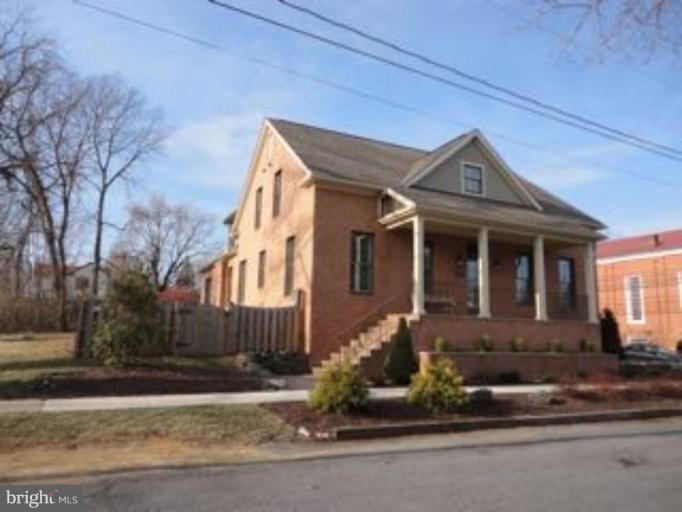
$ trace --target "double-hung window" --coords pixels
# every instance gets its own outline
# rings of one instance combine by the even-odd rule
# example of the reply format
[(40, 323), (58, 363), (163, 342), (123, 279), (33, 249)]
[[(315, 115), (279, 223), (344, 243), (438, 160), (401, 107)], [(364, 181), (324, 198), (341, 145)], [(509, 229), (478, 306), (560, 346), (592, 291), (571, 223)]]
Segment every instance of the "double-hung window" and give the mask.
[(430, 294), (434, 292), (434, 243), (431, 241), (426, 241), (424, 247), (424, 289), (426, 294)]
[(262, 215), (262, 208), (263, 190), (261, 186), (256, 190), (255, 201), (255, 212), (254, 225), (255, 229), (259, 229), (261, 225)]
[(644, 307), (643, 288), (642, 279), (640, 275), (630, 275), (625, 277), (625, 292), (626, 310), (627, 322), (630, 324), (643, 324), (645, 321)]
[(238, 294), (237, 301), (239, 304), (243, 304), (245, 299), (246, 285), (246, 267), (247, 263), (246, 260), (242, 260), (239, 264), (238, 275), (239, 280), (238, 285)]
[(295, 237), (293, 236), (287, 238), (285, 248), (285, 261), (284, 284), (284, 295), (289, 296), (293, 292), (294, 282), (294, 273), (295, 251)]
[(570, 310), (576, 308), (576, 290), (575, 263), (573, 258), (565, 257), (560, 257), (558, 263), (559, 285), (559, 307), (563, 310)]
[(374, 235), (369, 233), (353, 233), (351, 237), (350, 290), (355, 293), (364, 293), (368, 294), (373, 292), (374, 268)]
[(532, 276), (531, 257), (527, 254), (521, 254), (516, 257), (515, 264), (515, 299), (517, 304), (524, 305), (528, 305), (531, 303), (532, 289)]
[(483, 167), (482, 165), (467, 163), (462, 163), (463, 189), (464, 193), (474, 195), (483, 195)]
[(281, 208), (282, 186), (282, 171), (278, 170), (274, 175), (273, 190), (272, 215), (273, 217), (277, 217), (279, 215)]
[(479, 273), (478, 250), (477, 243), (467, 243), (465, 268), (466, 280), (466, 299), (467, 311), (471, 314), (478, 313), (479, 309)]
[(257, 284), (259, 289), (263, 288), (265, 284), (266, 260), (266, 251), (262, 250), (259, 254), (258, 267), (258, 280)]

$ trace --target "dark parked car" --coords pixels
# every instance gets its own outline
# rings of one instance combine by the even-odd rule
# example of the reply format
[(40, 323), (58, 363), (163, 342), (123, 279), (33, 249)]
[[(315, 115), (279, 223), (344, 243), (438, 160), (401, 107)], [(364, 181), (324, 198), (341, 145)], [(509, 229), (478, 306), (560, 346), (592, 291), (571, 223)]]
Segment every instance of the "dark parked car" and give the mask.
[(675, 366), (682, 365), (682, 358), (677, 354), (655, 343), (641, 342), (635, 342), (625, 346), (624, 351), (625, 359), (629, 362), (648, 363)]

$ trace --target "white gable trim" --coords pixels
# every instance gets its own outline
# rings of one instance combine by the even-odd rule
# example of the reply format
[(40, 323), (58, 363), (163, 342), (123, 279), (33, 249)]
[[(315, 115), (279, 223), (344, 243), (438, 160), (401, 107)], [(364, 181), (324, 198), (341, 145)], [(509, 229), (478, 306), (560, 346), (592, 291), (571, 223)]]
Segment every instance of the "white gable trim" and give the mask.
[(406, 207), (416, 207), (416, 203), (412, 200), (397, 192), (391, 188), (387, 188), (385, 191), (386, 194), (391, 196), (406, 205)]
[(238, 226), (244, 207), (244, 204), (254, 176), (257, 170), (256, 165), (258, 161), (264, 145), (269, 135), (274, 136), (277, 140), (300, 166), (306, 174), (306, 179), (312, 177), (312, 173), (283, 137), (269, 120), (265, 119), (261, 128), (255, 149), (253, 151), (245, 183), (241, 191), (235, 216), (233, 226)]
[(479, 130), (475, 129), (437, 159), (428, 165), (421, 169), (417, 169), (408, 175), (404, 180), (405, 185), (409, 186), (413, 185), (430, 173), (452, 156), (477, 139), (481, 144), (484, 151), (500, 168), (502, 177), (531, 205), (539, 211), (543, 210), (541, 206), (524, 185), (520, 182), (511, 169)]
[(433, 170), (438, 167), (454, 154), (470, 143), (475, 138), (475, 130), (472, 131), (464, 137), (448, 151), (432, 162), (426, 167), (415, 169), (411, 172), (403, 179), (403, 183), (407, 186), (410, 186), (423, 178)]

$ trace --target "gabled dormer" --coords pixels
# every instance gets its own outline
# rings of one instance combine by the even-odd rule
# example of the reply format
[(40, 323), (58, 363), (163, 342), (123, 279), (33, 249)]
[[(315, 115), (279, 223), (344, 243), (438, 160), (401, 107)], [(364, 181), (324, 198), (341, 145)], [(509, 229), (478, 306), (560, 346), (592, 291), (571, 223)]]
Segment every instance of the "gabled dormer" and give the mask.
[(473, 130), (450, 141), (424, 156), (412, 164), (409, 172), (402, 182), (405, 186), (490, 200), (530, 207), (540, 211), (541, 207), (535, 199), (479, 130)]

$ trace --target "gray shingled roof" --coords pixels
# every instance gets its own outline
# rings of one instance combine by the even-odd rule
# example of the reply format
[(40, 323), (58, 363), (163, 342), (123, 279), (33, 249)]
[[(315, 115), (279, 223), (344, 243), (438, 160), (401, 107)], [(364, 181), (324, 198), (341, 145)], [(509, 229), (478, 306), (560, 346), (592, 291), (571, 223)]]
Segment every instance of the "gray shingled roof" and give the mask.
[(457, 143), (466, 133), (431, 151), (427, 151), (279, 119), (268, 119), (316, 178), (342, 179), (382, 190), (389, 187), (412, 200), (419, 206), (437, 209), (446, 212), (500, 220), (549, 228), (567, 228), (571, 230), (594, 234), (594, 229), (604, 228), (603, 224), (517, 174), (519, 179), (544, 210), (540, 212), (530, 207), (524, 207), (456, 194), (444, 193), (404, 186), (403, 179), (415, 168), (427, 164)]

